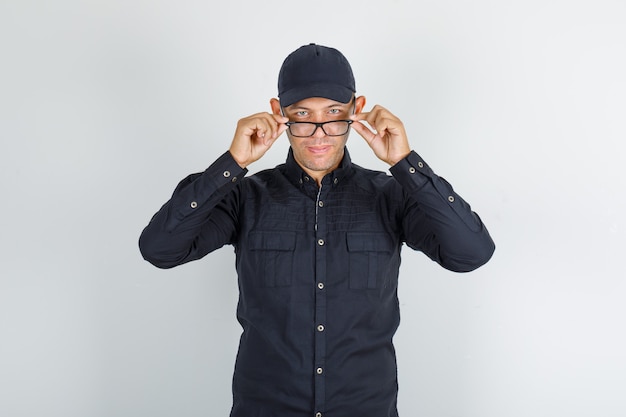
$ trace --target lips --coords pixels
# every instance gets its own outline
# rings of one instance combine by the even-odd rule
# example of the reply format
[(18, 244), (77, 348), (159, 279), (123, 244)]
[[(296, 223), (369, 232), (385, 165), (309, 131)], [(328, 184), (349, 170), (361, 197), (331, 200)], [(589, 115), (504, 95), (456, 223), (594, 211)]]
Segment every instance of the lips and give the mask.
[(307, 147), (307, 150), (312, 153), (314, 154), (318, 154), (325, 153), (331, 150), (332, 148), (333, 147), (329, 145), (327, 146), (311, 146)]

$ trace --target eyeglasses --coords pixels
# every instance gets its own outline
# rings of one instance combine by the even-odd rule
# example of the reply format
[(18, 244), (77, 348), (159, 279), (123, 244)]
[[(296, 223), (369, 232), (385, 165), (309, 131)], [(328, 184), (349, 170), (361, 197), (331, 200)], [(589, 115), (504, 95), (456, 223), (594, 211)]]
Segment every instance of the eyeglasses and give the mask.
[(351, 120), (334, 120), (336, 121), (331, 121), (319, 123), (309, 122), (287, 122), (286, 124), (288, 127), (289, 131), (292, 136), (301, 138), (313, 136), (319, 127), (328, 136), (342, 136), (349, 132), (350, 125), (354, 122)]

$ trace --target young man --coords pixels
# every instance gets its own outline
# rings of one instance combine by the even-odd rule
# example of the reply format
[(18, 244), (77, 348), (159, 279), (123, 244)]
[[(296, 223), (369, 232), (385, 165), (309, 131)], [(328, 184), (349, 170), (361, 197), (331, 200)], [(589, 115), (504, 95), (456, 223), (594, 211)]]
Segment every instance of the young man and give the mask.
[[(487, 262), (496, 248), (481, 220), (445, 180), (435, 174), (419, 155), (411, 150), (402, 122), (386, 109), (378, 105), (364, 113), (365, 97), (356, 95), (354, 77), (347, 59), (334, 48), (311, 44), (297, 49), (284, 60), (278, 79), (278, 98), (270, 101), (272, 113), (258, 113), (239, 120), (229, 151), (220, 156), (205, 172), (191, 175), (180, 182), (169, 201), (156, 213), (139, 238), (142, 256), (157, 267), (170, 268), (199, 258), (229, 243), (235, 247), (240, 296), (236, 315), (243, 329), (234, 372), (232, 417), (396, 417), (397, 382), (396, 361), (392, 338), (400, 321), (397, 290), (401, 245), (421, 251), (445, 268), (459, 272), (471, 271)], [(352, 163), (345, 145), (351, 128), (364, 138), (378, 158), (388, 163), (392, 175), (365, 169)], [(247, 166), (261, 158), (284, 131), (291, 145), (286, 163), (246, 178)]]

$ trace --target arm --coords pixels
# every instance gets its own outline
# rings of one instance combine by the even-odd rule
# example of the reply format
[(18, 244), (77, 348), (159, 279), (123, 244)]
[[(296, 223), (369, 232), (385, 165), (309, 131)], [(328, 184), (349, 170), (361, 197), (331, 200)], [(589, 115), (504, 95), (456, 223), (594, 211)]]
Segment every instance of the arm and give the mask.
[(171, 198), (153, 217), (141, 234), (139, 241), (140, 251), (145, 260), (160, 268), (170, 268), (202, 257), (214, 250), (235, 241), (238, 224), (238, 211), (241, 188), (238, 184), (247, 172), (247, 166), (262, 157), (286, 128), (286, 118), (280, 115), (274, 115), (267, 113), (258, 113), (239, 120), (230, 149), (214, 162), (204, 173), (191, 175), (179, 183)]
[(413, 249), (420, 250), (443, 267), (454, 272), (468, 272), (480, 267), (490, 259), (495, 249), (495, 245), (486, 228), (477, 214), (472, 211), (470, 205), (457, 194), (446, 180), (436, 175), (417, 153), (411, 152), (407, 157), (390, 168), (390, 172), (402, 186), (405, 192), (406, 198), (403, 228), (407, 245)]
[[(457, 272), (465, 272), (473, 270), (487, 262), (491, 257), (495, 249), (494, 243), (478, 215), (472, 211), (470, 205), (461, 198), (447, 181), (436, 175), (417, 153), (411, 151), (403, 124), (400, 120), (386, 109), (377, 105), (369, 113), (360, 112), (365, 100), (362, 98), (362, 105), (358, 107), (357, 114), (353, 115), (353, 127), (367, 142), (379, 159), (383, 160), (391, 166), (390, 171), (403, 188), (405, 196), (405, 209), (403, 219), (404, 239), (409, 247), (421, 251), (445, 268)], [(367, 122), (375, 131), (370, 130), (362, 121)]]
[(140, 252), (145, 260), (160, 268), (170, 268), (202, 257), (208, 253), (226, 244), (233, 242), (236, 234), (239, 191), (238, 183), (248, 171), (239, 167), (228, 151), (219, 158), (203, 173), (190, 175), (179, 183), (169, 201), (162, 206), (142, 232), (139, 241)]

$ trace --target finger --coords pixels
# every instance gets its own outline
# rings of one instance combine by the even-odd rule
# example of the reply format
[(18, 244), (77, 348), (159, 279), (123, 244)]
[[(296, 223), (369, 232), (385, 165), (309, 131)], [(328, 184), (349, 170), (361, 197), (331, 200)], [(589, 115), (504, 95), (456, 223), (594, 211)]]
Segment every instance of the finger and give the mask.
[(267, 146), (268, 148), (271, 147), (287, 128), (288, 127), (284, 124), (280, 124), (277, 128), (276, 132), (270, 136), (271, 135), (266, 135), (263, 140), (263, 145)]
[(288, 122), (289, 120), (289, 118), (285, 116), (275, 114), (271, 114), (271, 117), (279, 124), (284, 124)]
[(265, 132), (264, 130), (265, 136), (270, 136), (273, 140), (279, 136), (286, 130), (287, 126), (285, 124), (290, 120), (286, 117), (281, 115), (272, 114), (268, 113), (264, 113), (263, 118), (269, 128)]
[(273, 126), (272, 137), (275, 138), (279, 137), (287, 128), (288, 126), (285, 124), (290, 120), (286, 117), (281, 115), (278, 115), (272, 114), (273, 120), (274, 121)]
[(391, 136), (395, 135), (400, 134), (403, 126), (401, 121), (394, 116), (390, 113), (382, 108), (379, 108), (375, 115), (370, 117), (374, 119), (369, 122), (375, 130), (380, 136), (384, 136), (388, 135)]
[(375, 119), (375, 115), (371, 112), (362, 112), (360, 113), (351, 115), (349, 118), (354, 121), (362, 122), (366, 122), (370, 127)]
[(375, 115), (371, 112), (361, 112), (361, 113), (350, 115), (349, 119), (355, 122), (360, 122), (364, 126), (368, 127), (372, 131), (376, 132), (375, 121)]
[(362, 137), (369, 143), (371, 143), (376, 137), (377, 133), (361, 122), (359, 121), (354, 121), (356, 122), (352, 123), (352, 128)]
[(279, 129), (277, 121), (267, 113), (261, 113), (251, 117), (248, 122), (247, 131), (251, 139), (257, 138), (261, 140), (265, 146), (267, 145), (267, 141), (277, 136), (277, 133)]
[(362, 112), (358, 113), (352, 114), (348, 117), (352, 120), (365, 120), (368, 116), (371, 113), (369, 112)]
[(276, 134), (276, 138), (277, 138), (285, 132), (288, 128), (289, 127), (285, 124), (286, 122), (278, 125), (278, 129)]
[(268, 118), (264, 118), (263, 122), (261, 125), (266, 127), (264, 128), (259, 127), (259, 137), (262, 141), (265, 146), (271, 146), (276, 139), (282, 135), (288, 127), (286, 124), (289, 119), (285, 117), (281, 116), (271, 115), (268, 114)]
[(371, 112), (361, 113), (354, 115), (351, 118), (358, 121), (363, 122), (370, 126), (371, 130), (376, 131), (374, 132), (380, 131), (380, 123), (381, 113), (379, 108), (375, 107)]

